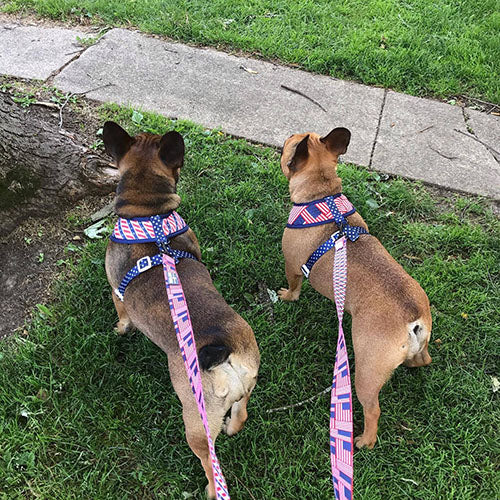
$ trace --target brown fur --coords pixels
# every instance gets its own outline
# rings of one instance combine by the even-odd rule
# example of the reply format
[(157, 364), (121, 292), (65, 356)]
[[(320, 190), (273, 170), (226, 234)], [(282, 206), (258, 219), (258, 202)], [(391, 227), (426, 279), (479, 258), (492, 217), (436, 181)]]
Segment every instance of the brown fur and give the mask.
[[(201, 371), (207, 413), (213, 442), (222, 429), (230, 436), (240, 431), (247, 417), (246, 405), (255, 384), (259, 365), (259, 352), (252, 329), (224, 300), (214, 287), (208, 272), (202, 263), (191, 259), (182, 259), (177, 266), (191, 316), (198, 353), (208, 345), (226, 346), (230, 351), (229, 357), (222, 363)], [(121, 175), (116, 198), (116, 213), (127, 218), (165, 213), (178, 207), (181, 199), (175, 192), (184, 153), (184, 145), (181, 136), (172, 132), (162, 137), (150, 134), (141, 134), (132, 139), (118, 125), (108, 122), (104, 128), (104, 141), (108, 152), (114, 157)], [(161, 266), (157, 266), (138, 276), (128, 285), (123, 303), (113, 294), (113, 299), (119, 318), (117, 329), (121, 335), (135, 327), (141, 331), (167, 354), (169, 371), (173, 386), (182, 404), (187, 440), (192, 450), (200, 459), (208, 480), (207, 494), (211, 498), (216, 498), (207, 441), (194, 397), (189, 384), (172, 324)], [(159, 253), (155, 243), (126, 245), (109, 241), (106, 256), (106, 272), (111, 288), (116, 288), (126, 273), (142, 257)], [(201, 260), (200, 248), (192, 229), (171, 240), (171, 247), (188, 251)], [(224, 421), (224, 417), (230, 409), (232, 414)]]
[[(395, 368), (403, 363), (412, 367), (428, 365), (431, 361), (428, 351), (432, 322), (428, 298), (423, 290), (388, 253), (376, 237), (362, 234), (356, 242), (347, 241), (348, 270), (345, 308), (352, 316), (352, 336), (355, 355), (355, 380), (356, 394), (364, 409), (364, 433), (354, 439), (357, 447), (373, 447), (376, 441), (378, 420), (380, 413), (378, 397), (380, 390)], [(337, 174), (337, 157), (346, 151), (351, 134), (345, 129), (334, 129), (329, 135), (323, 138), (314, 133), (293, 135), (285, 141), (281, 161), (281, 169), (289, 181), (291, 200), (296, 203), (303, 203), (341, 192), (341, 181)], [(300, 229), (285, 228), (282, 240), (282, 247), (285, 259), (285, 270), (289, 288), (279, 290), (281, 300), (292, 301), (299, 298), (303, 276), (300, 268), (319, 245), (328, 239), (337, 229), (335, 223)], [(330, 251), (320, 258), (312, 269), (310, 276), (311, 285), (323, 295), (333, 300), (332, 272), (335, 252)], [(368, 227), (358, 212), (348, 217), (348, 223), (353, 226)]]

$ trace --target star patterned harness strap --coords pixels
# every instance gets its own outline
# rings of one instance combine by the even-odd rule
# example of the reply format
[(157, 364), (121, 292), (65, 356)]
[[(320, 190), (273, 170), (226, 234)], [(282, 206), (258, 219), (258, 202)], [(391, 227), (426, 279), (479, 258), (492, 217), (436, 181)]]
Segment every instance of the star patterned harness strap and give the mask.
[(353, 429), (351, 384), (348, 357), (342, 324), (343, 318), (347, 279), (347, 240), (356, 241), (361, 234), (369, 234), (367, 230), (361, 227), (348, 225), (346, 217), (355, 213), (355, 208), (344, 195), (339, 194), (303, 204), (295, 204), (290, 213), (287, 228), (303, 228), (335, 222), (339, 228), (327, 241), (320, 245), (301, 268), (306, 278), (308, 278), (312, 268), (319, 258), (331, 249), (335, 248), (333, 275), (333, 287), (339, 325), (339, 331), (333, 375), (330, 408), (330, 456), (334, 491), (336, 500), (353, 500)]
[(209, 450), (217, 500), (230, 500), (228, 489), (217, 458), (213, 441), (210, 432), (204, 399), (202, 381), (193, 329), (186, 300), (176, 266), (180, 259), (185, 258), (198, 259), (189, 252), (172, 249), (169, 243), (171, 238), (187, 231), (189, 227), (177, 213), (174, 211), (164, 215), (157, 215), (146, 218), (126, 219), (120, 218), (116, 224), (112, 235), (109, 239), (116, 242), (129, 244), (136, 243), (155, 242), (161, 252), (151, 257), (147, 256), (138, 260), (136, 265), (130, 269), (115, 292), (118, 297), (123, 301), (126, 287), (135, 277), (154, 266), (163, 265), (164, 276), (170, 311), (176, 335), (190, 385), (195, 398), (207, 438)]

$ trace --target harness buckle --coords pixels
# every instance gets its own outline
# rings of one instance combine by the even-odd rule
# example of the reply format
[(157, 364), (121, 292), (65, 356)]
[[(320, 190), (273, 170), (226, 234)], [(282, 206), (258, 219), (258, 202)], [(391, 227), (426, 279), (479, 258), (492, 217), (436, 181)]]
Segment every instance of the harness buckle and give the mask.
[(123, 302), (124, 298), (123, 294), (122, 294), (118, 288), (116, 288), (115, 287), (114, 292), (119, 299), (119, 300)]
[(138, 262), (136, 263), (139, 273), (140, 273), (144, 272), (152, 267), (152, 262), (150, 256), (146, 256), (136, 261)]
[(306, 278), (308, 278), (310, 273), (310, 271), (306, 264), (305, 264), (301, 266), (301, 270)]

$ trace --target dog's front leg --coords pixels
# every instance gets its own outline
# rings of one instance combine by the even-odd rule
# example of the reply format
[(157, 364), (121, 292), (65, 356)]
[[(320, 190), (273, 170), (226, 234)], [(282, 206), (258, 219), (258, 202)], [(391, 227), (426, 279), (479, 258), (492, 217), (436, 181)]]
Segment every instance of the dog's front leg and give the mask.
[(292, 270), (290, 265), (287, 263), (285, 263), (285, 272), (288, 283), (289, 289), (281, 288), (278, 293), (281, 300), (286, 301), (295, 301), (299, 298), (301, 290), (302, 283), (304, 277), (302, 273), (297, 274), (295, 269)]
[(124, 305), (116, 295), (112, 291), (112, 297), (114, 305), (118, 315), (119, 320), (116, 325), (115, 329), (121, 336), (131, 331), (134, 327), (127, 313)]

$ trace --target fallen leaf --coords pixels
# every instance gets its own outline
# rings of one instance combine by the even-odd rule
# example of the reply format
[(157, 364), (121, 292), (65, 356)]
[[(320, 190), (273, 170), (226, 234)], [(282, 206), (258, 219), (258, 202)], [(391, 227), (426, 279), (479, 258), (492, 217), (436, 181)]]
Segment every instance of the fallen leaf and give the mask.
[(80, 241), (81, 239), (82, 238), (78, 235), (75, 235), (72, 239), (75, 241)]
[(278, 296), (276, 292), (275, 291), (268, 288), (267, 287), (267, 292), (272, 303), (274, 303), (278, 302)]
[(492, 383), (493, 388), (492, 391), (494, 392), (498, 392), (500, 389), (500, 382), (498, 378), (494, 376), (490, 376)]
[(105, 226), (106, 222), (105, 220), (101, 220), (90, 226), (84, 230), (84, 234), (88, 237), (92, 239), (98, 239), (102, 238), (102, 233), (107, 231), (107, 228)]
[(440, 345), (442, 344), (442, 340), (439, 338), (437, 339), (435, 339), (434, 342), (435, 344)]

